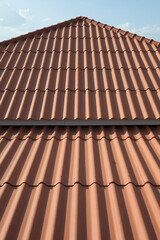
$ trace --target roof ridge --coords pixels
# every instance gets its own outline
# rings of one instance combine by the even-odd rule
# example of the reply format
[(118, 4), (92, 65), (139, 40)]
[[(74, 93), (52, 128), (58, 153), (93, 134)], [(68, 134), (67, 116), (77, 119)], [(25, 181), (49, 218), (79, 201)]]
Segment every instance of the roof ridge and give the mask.
[(87, 20), (91, 22), (91, 23), (93, 22), (96, 24), (94, 25), (99, 25), (104, 28), (104, 27), (108, 29), (108, 30), (112, 30), (116, 33), (120, 32), (123, 36), (127, 36), (127, 35), (131, 37), (132, 38), (136, 37), (139, 41), (143, 41), (143, 40), (147, 42), (148, 43), (152, 44), (152, 43), (158, 47), (160, 47), (160, 41), (156, 41), (152, 39), (146, 38), (145, 36), (141, 36), (134, 33), (132, 33), (128, 31), (123, 30), (119, 28), (113, 27), (115, 26), (110, 26), (110, 25), (99, 22), (93, 19), (90, 19), (86, 17), (85, 19), (89, 19)]
[(72, 19), (61, 22), (54, 25), (48, 26), (50, 27), (46, 27), (39, 29), (38, 29), (34, 31), (29, 32), (25, 34), (23, 34), (19, 36), (0, 42), (0, 45), (7, 45), (12, 42), (15, 42), (19, 40), (22, 40), (28, 37), (29, 36), (30, 36), (42, 33), (43, 32), (49, 31), (50, 30), (54, 30), (58, 28), (58, 27), (62, 27), (68, 24), (73, 23), (75, 22), (84, 20), (87, 17), (78, 16), (80, 17), (72, 18)]
[(119, 33), (118, 32), (124, 36), (128, 36), (127, 35), (132, 38), (136, 37), (139, 41), (143, 41), (143, 40), (148, 43), (153, 44), (157, 47), (160, 47), (160, 42), (155, 40), (151, 39), (126, 31), (119, 28), (102, 23), (93, 19), (88, 18), (83, 16), (78, 16), (80, 17), (73, 18), (69, 20), (64, 21), (51, 26), (42, 28), (19, 36), (17, 37), (12, 38), (8, 40), (3, 40), (5, 41), (0, 42), (0, 45), (7, 45), (12, 42), (15, 42), (19, 40), (22, 40), (30, 36), (42, 33), (50, 30), (54, 30), (58, 28), (58, 27), (62, 27), (68, 24), (73, 23), (79, 21), (87, 20), (91, 23), (93, 23), (109, 30), (113, 30), (115, 33)]

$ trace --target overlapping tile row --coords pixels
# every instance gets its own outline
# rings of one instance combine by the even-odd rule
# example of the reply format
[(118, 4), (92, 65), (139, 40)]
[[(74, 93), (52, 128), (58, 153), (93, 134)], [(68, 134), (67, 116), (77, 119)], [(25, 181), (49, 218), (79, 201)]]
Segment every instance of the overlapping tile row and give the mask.
[(98, 90), (103, 91), (109, 90), (113, 91), (120, 90), (124, 91), (128, 89), (131, 90), (138, 90), (145, 91), (148, 89), (155, 91), (160, 89), (160, 74), (158, 69), (153, 69), (152, 71), (149, 69), (128, 69), (124, 70), (123, 68), (119, 69), (92, 69), (79, 69), (81, 68), (73, 69), (61, 69), (63, 68), (55, 69), (51, 68), (49, 69), (45, 69), (41, 68), (40, 70), (34, 68), (32, 69), (22, 69), (24, 70), (16, 69), (12, 70), (8, 69), (2, 70), (0, 68), (0, 91), (3, 92), (6, 90), (12, 91), (12, 92), (16, 90), (23, 91), (27, 90), (34, 91), (38, 90), (43, 91), (48, 90), (52, 91), (59, 90), (63, 91), (67, 90), (71, 90), (73, 91), (78, 90), (82, 91), (89, 90), (94, 91)]
[[(121, 52), (117, 51), (113, 52), (109, 51), (104, 53), (103, 50), (99, 51), (92, 51), (90, 52), (86, 50), (82, 52), (78, 50), (74, 52), (70, 50), (71, 51), (66, 51), (60, 50), (62, 51), (44, 52), (37, 51), (35, 52), (16, 52), (10, 53), (6, 51), (1, 58), (1, 62), (0, 69), (8, 69), (12, 70), (16, 68), (22, 70), (23, 68), (30, 69), (34, 68), (40, 70), (41, 68), (48, 69), (52, 68), (55, 69), (60, 69), (58, 68), (66, 69), (70, 68), (74, 70), (78, 68), (83, 69), (87, 68), (92, 70), (96, 68), (97, 69), (102, 70), (103, 68), (110, 69), (114, 68), (115, 69), (121, 69), (119, 68), (127, 69), (131, 69), (129, 68), (136, 69), (140, 68), (143, 69), (156, 69), (160, 70), (160, 66), (159, 65), (160, 59), (157, 58), (154, 63), (150, 64), (146, 61), (141, 61), (141, 56), (142, 52), (133, 52), (135, 51), (127, 52)], [(146, 56), (146, 58), (150, 59), (147, 52), (146, 54), (142, 54)], [(59, 39), (57, 40), (61, 43)]]
[(98, 90), (94, 92), (89, 90), (83, 91), (75, 90), (77, 91), (69, 91), (71, 90), (61, 91), (58, 90), (54, 91), (47, 90), (43, 92), (38, 90), (34, 92), (27, 90), (24, 92), (17, 91), (11, 92), (7, 90), (0, 93), (0, 119), (3, 120), (9, 119), (7, 120), (30, 120), (28, 119), (37, 120), (62, 120), (66, 119), (71, 120), (77, 120), (75, 119), (84, 120), (91, 119), (95, 120), (104, 119), (102, 120), (119, 119), (160, 119), (160, 90), (154, 91), (149, 90), (143, 91), (138, 90), (136, 91), (127, 90), (125, 91), (116, 90), (118, 91), (111, 91), (109, 90), (102, 92)]
[(124, 187), (120, 187), (112, 184), (108, 187), (101, 187), (95, 184), (89, 187), (85, 187), (77, 184), (73, 187), (65, 187), (59, 183), (56, 187), (48, 187), (41, 183), (38, 187), (31, 187), (24, 184), (22, 186), (15, 188), (7, 184), (0, 188), (1, 205), (0, 212), (1, 219), (0, 228), (0, 239), (73, 239), (133, 239), (158, 239), (160, 234), (160, 230), (159, 226), (160, 218), (159, 200), (160, 188), (151, 186), (149, 183), (142, 187), (136, 187), (130, 183)]
[(70, 140), (75, 140), (79, 138), (83, 140), (88, 140), (90, 137), (96, 140), (100, 140), (104, 138), (111, 141), (116, 138), (121, 140), (125, 140), (130, 137), (132, 140), (138, 140), (142, 138), (146, 140), (151, 140), (155, 138), (160, 141), (160, 126), (127, 126), (129, 127), (123, 126), (107, 126), (109, 127), (101, 126), (96, 127), (92, 126), (86, 126), (84, 127), (80, 126), (68, 127), (70, 126), (62, 127), (56, 127), (46, 126), (42, 127), (38, 126), (30, 127), (29, 126), (21, 127), (16, 126), (10, 127), (0, 127), (0, 140), (4, 138), (8, 140), (15, 140), (13, 139), (25, 140), (28, 138), (35, 140), (42, 138), (45, 140), (50, 140), (55, 137), (58, 140), (62, 140), (66, 138)]
[(0, 164), (1, 162), (0, 175), (0, 185), (7, 183), (16, 186), (26, 183), (32, 186), (36, 186), (42, 182), (49, 186), (54, 186), (60, 182), (66, 186), (72, 186), (77, 182), (83, 185), (89, 186), (96, 183), (102, 186), (107, 186), (113, 182), (119, 185), (125, 185), (131, 182), (136, 185), (143, 185), (149, 182), (154, 185), (160, 185), (160, 132), (160, 127), (150, 128), (145, 127), (121, 128), (108, 127), (94, 128), (82, 128), (78, 127), (73, 130), (73, 128), (61, 128), (43, 127), (27, 128), (12, 128), (6, 129), (6, 133), (2, 133), (0, 141), (1, 151)]
[(156, 44), (148, 42), (145, 40), (141, 40), (137, 37), (132, 37), (108, 26), (103, 26), (97, 23), (91, 22), (87, 19), (78, 19), (77, 22), (70, 22), (70, 24), (55, 28), (42, 31), (38, 35), (33, 33), (27, 35), (25, 39), (8, 43), (5, 47), (4, 43), (0, 43), (0, 87), (1, 91), (8, 90), (13, 91), (17, 90), (24, 91), (27, 89), (31, 91), (39, 90), (44, 91), (47, 89), (52, 90), (64, 90), (68, 89), (73, 90), (84, 90), (88, 89), (93, 90), (125, 90), (127, 89), (134, 90), (138, 89), (143, 90), (151, 89), (156, 90), (160, 88), (160, 49)]

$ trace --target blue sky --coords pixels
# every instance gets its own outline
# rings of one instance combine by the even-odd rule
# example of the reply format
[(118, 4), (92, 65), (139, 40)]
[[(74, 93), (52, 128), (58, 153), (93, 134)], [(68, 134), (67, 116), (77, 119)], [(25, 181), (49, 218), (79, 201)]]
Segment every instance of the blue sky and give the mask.
[(0, 0), (0, 41), (6, 40), (10, 38), (15, 37), (28, 32), (55, 24), (59, 22), (73, 18), (79, 16), (85, 16), (89, 18), (94, 19), (103, 23), (113, 26), (121, 28), (129, 31), (155, 40), (160, 41), (160, 0), (98, 0), (36, 0)]

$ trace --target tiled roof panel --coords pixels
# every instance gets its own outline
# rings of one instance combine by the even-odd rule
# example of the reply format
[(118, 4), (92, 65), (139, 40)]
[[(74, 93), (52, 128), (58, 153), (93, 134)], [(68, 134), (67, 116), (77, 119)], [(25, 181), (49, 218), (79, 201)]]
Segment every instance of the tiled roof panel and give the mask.
[(33, 140), (37, 140), (41, 138), (45, 140), (52, 140), (50, 139), (55, 138), (58, 140), (62, 140), (66, 138), (70, 140), (75, 140), (79, 138), (83, 140), (87, 140), (90, 138), (92, 138), (96, 140), (100, 140), (104, 138), (110, 141), (114, 139), (115, 138), (117, 138), (121, 140), (127, 140), (125, 139), (130, 138), (133, 140), (138, 140), (142, 138), (146, 140), (151, 140), (154, 138), (160, 140), (160, 130), (159, 126), (127, 126), (129, 127), (123, 126), (114, 126), (106, 127), (102, 126), (96, 127), (92, 126), (84, 127), (77, 126), (71, 127), (50, 127), (52, 126), (44, 127), (39, 127), (41, 126), (33, 127), (28, 127), (24, 126), (26, 127), (0, 127), (0, 141), (4, 138), (8, 140), (15, 140), (13, 139), (25, 140), (29, 138)]
[(40, 91), (38, 90), (34, 92), (27, 90), (23, 92), (17, 90), (12, 92), (8, 90), (4, 91), (1, 95), (0, 104), (0, 119), (3, 120), (7, 119), (10, 120), (30, 120), (28, 119), (37, 120), (62, 120), (66, 119), (70, 120), (74, 120), (78, 119), (83, 120), (91, 119), (95, 120), (104, 119), (102, 120), (119, 119), (125, 119), (129, 120), (138, 119), (160, 119), (160, 90), (154, 91), (149, 90), (143, 91), (138, 90), (134, 91), (129, 90), (123, 91), (119, 90), (115, 91), (108, 90), (104, 91), (90, 91), (92, 90), (80, 91), (79, 90), (73, 91), (69, 90), (63, 91), (55, 90), (57, 91), (52, 91), (48, 90), (44, 91)]
[(77, 182), (83, 185), (89, 186), (96, 182), (102, 186), (107, 186), (113, 182), (119, 185), (126, 185), (129, 183), (136, 185), (143, 185), (149, 182), (154, 185), (160, 185), (160, 172), (159, 168), (160, 164), (160, 127), (106, 127), (77, 127), (71, 128), (55, 127), (38, 127), (28, 128), (10, 127), (5, 129), (1, 128), (1, 137), (0, 141), (1, 147), (1, 152), (0, 185), (7, 183), (16, 186), (26, 183), (31, 186), (36, 186), (42, 182), (49, 186), (54, 186), (60, 182), (66, 186), (72, 186)]
[[(31, 119), (36, 120), (44, 119), (48, 120), (55, 119), (61, 120), (66, 119), (72, 120), (77, 119), (127, 119), (160, 119), (160, 99), (159, 95), (160, 87), (160, 44), (106, 25), (81, 17), (55, 26), (37, 31), (9, 41), (0, 43), (0, 93), (1, 97), (0, 108), (0, 119), (23, 120)], [(71, 108), (67, 109), (69, 103)], [(15, 101), (17, 105), (15, 108)]]
[[(160, 130), (159, 126), (83, 127), (0, 127), (0, 220), (0, 239), (80, 239), (158, 239), (160, 235), (160, 210), (159, 206), (160, 198)], [(9, 40), (0, 43), (0, 120), (90, 120), (155, 119), (160, 119), (160, 43), (83, 17), (74, 19)]]
[[(148, 69), (143, 70), (141, 69), (129, 69), (125, 70), (121, 68), (122, 69), (92, 69), (53, 69), (54, 68), (46, 69), (41, 69), (39, 70), (34, 68), (32, 69), (22, 69), (24, 70), (16, 69), (12, 70), (10, 69), (0, 70), (0, 91), (2, 92), (6, 90), (13, 91), (18, 90), (22, 92), (26, 90), (35, 91), (37, 90), (44, 91), (48, 90), (53, 91), (59, 90), (61, 91), (70, 90), (74, 91), (78, 90), (82, 91), (89, 90), (94, 91), (98, 90), (103, 91), (109, 90), (113, 91), (120, 90), (138, 90), (145, 91), (149, 89), (153, 91), (159, 90), (160, 86), (160, 74), (158, 70), (154, 69), (152, 71)], [(152, 81), (149, 79), (152, 78)]]
[(0, 235), (0, 239), (66, 239), (88, 239), (86, 240), (96, 239), (158, 239), (160, 235), (160, 230), (159, 226), (160, 218), (159, 200), (160, 188), (154, 187), (148, 183), (142, 187), (136, 187), (130, 183), (127, 186), (123, 187), (112, 184), (108, 187), (101, 187), (95, 184), (89, 187), (85, 187), (78, 184), (72, 187), (64, 187), (61, 183), (54, 187), (49, 187), (41, 183), (38, 187), (33, 187), (23, 184), (19, 187), (15, 188), (7, 184), (0, 188), (1, 205), (0, 214), (2, 217), (0, 225), (1, 230)]

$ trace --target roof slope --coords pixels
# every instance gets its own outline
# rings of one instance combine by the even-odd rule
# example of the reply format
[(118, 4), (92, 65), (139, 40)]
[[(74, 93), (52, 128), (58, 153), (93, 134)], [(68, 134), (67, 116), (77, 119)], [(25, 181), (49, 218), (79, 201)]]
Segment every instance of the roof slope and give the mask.
[(16, 119), (26, 120), (30, 119), (37, 120), (62, 120), (66, 119), (71, 120), (102, 119), (106, 120), (115, 119), (160, 119), (160, 43), (100, 23), (83, 17), (80, 17), (66, 22), (27, 34), (11, 40), (0, 43), (0, 119), (18, 120)]
[(31, 186), (36, 186), (40, 183), (44, 183), (48, 186), (56, 186), (59, 182), (66, 186), (73, 186), (78, 182), (84, 186), (89, 186), (96, 183), (102, 186), (108, 186), (113, 182), (121, 186), (131, 183), (137, 186), (145, 185), (148, 182), (154, 185), (160, 185), (160, 161), (160, 127), (142, 127), (65, 127), (18, 127), (0, 128), (1, 155), (0, 182), (0, 187), (7, 183), (13, 186), (18, 186), (25, 183)]
[(112, 184), (108, 187), (101, 187), (95, 184), (89, 187), (85, 187), (78, 184), (72, 187), (64, 187), (61, 183), (54, 187), (47, 187), (44, 183), (36, 187), (31, 187), (23, 183), (20, 187), (14, 188), (8, 184), (3, 186), (3, 191), (0, 192), (1, 201), (0, 216), (2, 212), (3, 214), (0, 225), (1, 229), (1, 239), (45, 239), (49, 240), (54, 239), (83, 239), (85, 240), (100, 239), (104, 240), (109, 239), (117, 240), (122, 239), (158, 239), (160, 235), (160, 231), (159, 224), (160, 220), (159, 201), (160, 187), (154, 187), (148, 183), (143, 187), (136, 187), (131, 183), (126, 186), (122, 187)]
[(159, 224), (160, 220), (160, 211), (159, 207), (160, 193), (159, 171), (160, 149), (160, 127), (141, 127), (73, 127), (67, 128), (59, 127), (12, 127), (0, 129), (1, 135), (0, 144), (1, 148), (1, 162), (0, 175), (1, 179), (0, 194), (1, 203), (0, 214), (1, 219), (0, 226), (0, 239), (88, 239), (158, 239), (160, 232)]
[[(53, 127), (49, 126), (37, 127), (4, 127), (0, 128), (0, 220), (0, 239), (78, 239), (98, 239), (158, 239), (160, 235), (160, 210), (159, 206), (160, 200), (160, 126), (124, 126), (116, 127), (112, 126), (76, 127)], [(108, 120), (112, 119), (119, 120), (125, 119), (135, 123), (132, 119), (144, 120), (141, 124), (147, 123), (146, 119), (153, 119), (156, 123), (160, 117), (160, 43), (94, 21), (84, 17), (81, 17), (43, 29), (0, 43), (0, 119), (4, 124), (9, 118), (11, 125), (20, 119), (25, 121), (30, 119), (37, 120), (37, 125), (42, 119), (51, 120), (61, 120), (65, 123), (64, 119), (73, 120), (95, 120), (99, 125), (99, 119)], [(116, 121), (107, 121), (112, 123)]]

